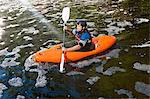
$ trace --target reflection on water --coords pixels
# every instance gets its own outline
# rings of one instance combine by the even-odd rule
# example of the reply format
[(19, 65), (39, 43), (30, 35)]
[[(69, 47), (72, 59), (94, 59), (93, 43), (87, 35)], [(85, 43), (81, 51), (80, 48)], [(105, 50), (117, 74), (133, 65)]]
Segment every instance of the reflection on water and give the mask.
[[(124, 9), (119, 7), (122, 0), (117, 1), (111, 4), (110, 4), (104, 0), (95, 0), (93, 1), (87, 0), (32, 0), (26, 1), (28, 0), (0, 0), (0, 82), (0, 97), (6, 99), (15, 98), (19, 99), (30, 98), (57, 98), (61, 99), (64, 98), (82, 98), (101, 99), (110, 97), (111, 98), (115, 97), (119, 98), (123, 98), (127, 97), (131, 98), (135, 97), (136, 98), (141, 97), (146, 99), (149, 95), (149, 82), (148, 78), (149, 68), (149, 39), (148, 37), (149, 19), (143, 18), (134, 18), (134, 20), (123, 19), (119, 18), (115, 18), (114, 15), (118, 10), (127, 16), (128, 12)], [(59, 64), (47, 63), (35, 63), (31, 57), (35, 52), (44, 50), (53, 46), (61, 42), (62, 40), (62, 26), (63, 22), (61, 19), (61, 11), (64, 6), (71, 6), (71, 15), (67, 25), (70, 25), (71, 28), (75, 28), (76, 21), (80, 19), (87, 20), (89, 30), (93, 36), (108, 35), (112, 35), (116, 36), (118, 40), (116, 45), (112, 48), (105, 52), (97, 55), (92, 56), (76, 62), (72, 62), (65, 64), (66, 71), (62, 74), (59, 73)], [(74, 38), (66, 34), (66, 41), (70, 41), (74, 39)]]

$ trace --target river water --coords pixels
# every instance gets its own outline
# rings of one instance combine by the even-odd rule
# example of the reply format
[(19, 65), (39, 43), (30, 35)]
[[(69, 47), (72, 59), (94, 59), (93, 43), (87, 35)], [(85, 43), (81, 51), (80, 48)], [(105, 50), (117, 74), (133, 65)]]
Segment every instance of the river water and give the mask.
[[(31, 0), (0, 0), (0, 98), (5, 99), (44, 99), (50, 98), (55, 99), (70, 99), (74, 98), (87, 99), (128, 98), (148, 98), (150, 95), (150, 90), (149, 75), (150, 71), (149, 54), (150, 41), (149, 30), (149, 19), (145, 17), (135, 18), (134, 21), (125, 17), (126, 18), (114, 17), (119, 8), (119, 12), (125, 15), (130, 14), (118, 5), (124, 0), (120, 0), (117, 4), (115, 3), (107, 7), (107, 2), (103, 0), (96, 0), (92, 1), (88, 0)], [(71, 15), (67, 24), (74, 28), (77, 20), (87, 20), (89, 30), (93, 36), (108, 35), (113, 35), (117, 37), (117, 43), (112, 48), (105, 52), (79, 61), (65, 64), (65, 73), (59, 73), (58, 68), (59, 64), (47, 63), (35, 64), (29, 68), (26, 67), (32, 64), (28, 60), (31, 55), (40, 50), (51, 47), (56, 44), (62, 42), (62, 26), (63, 22), (61, 18), (61, 11), (64, 6), (69, 6), (71, 9)], [(73, 37), (66, 34), (66, 42), (74, 39)]]

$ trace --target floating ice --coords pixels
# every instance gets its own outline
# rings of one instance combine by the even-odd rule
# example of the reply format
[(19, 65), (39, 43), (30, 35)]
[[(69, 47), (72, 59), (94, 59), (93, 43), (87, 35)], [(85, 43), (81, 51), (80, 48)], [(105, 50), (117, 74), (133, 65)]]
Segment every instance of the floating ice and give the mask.
[(19, 95), (18, 94), (16, 99), (25, 99), (25, 96)]
[(72, 71), (66, 74), (66, 75), (70, 76), (75, 75), (84, 75), (84, 73), (75, 71)]
[(101, 78), (97, 76), (95, 77), (91, 77), (87, 80), (86, 81), (91, 85), (92, 85), (97, 82), (97, 81)]
[(9, 89), (2, 83), (0, 83), (0, 99), (2, 96), (3, 90)]
[(137, 18), (135, 19), (137, 24), (140, 24), (145, 22), (149, 22), (149, 19), (143, 18)]
[(115, 93), (116, 91), (118, 95), (127, 95), (129, 99), (130, 98), (133, 98), (132, 92), (124, 89), (122, 89), (116, 90), (115, 88)]
[(23, 86), (22, 79), (20, 77), (16, 77), (11, 79), (7, 82), (12, 86), (17, 87)]
[(127, 71), (126, 70), (119, 67), (112, 67), (108, 68), (105, 72), (102, 73), (105, 75), (106, 75), (110, 76), (114, 74), (118, 71), (123, 72)]
[(142, 64), (137, 62), (133, 64), (135, 66), (133, 68), (138, 70), (145, 71), (148, 73), (150, 73), (150, 65)]
[(25, 39), (27, 41), (34, 39), (28, 36), (24, 36), (23, 39)]
[(150, 96), (150, 84), (146, 84), (142, 82), (136, 82), (135, 85), (135, 90), (145, 95)]

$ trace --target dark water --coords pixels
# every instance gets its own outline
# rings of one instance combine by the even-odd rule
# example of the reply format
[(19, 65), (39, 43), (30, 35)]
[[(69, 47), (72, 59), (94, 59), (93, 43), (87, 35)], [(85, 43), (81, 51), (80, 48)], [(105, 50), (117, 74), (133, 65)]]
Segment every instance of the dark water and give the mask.
[[(149, 75), (150, 71), (149, 54), (150, 41), (149, 40), (149, 19), (144, 17), (135, 18), (133, 23), (133, 19), (128, 17), (116, 17), (113, 11), (116, 9), (114, 4), (107, 6), (100, 1), (96, 2), (96, 1), (91, 2), (87, 0), (84, 2), (74, 0), (58, 1), (42, 1), (37, 4), (37, 1), (32, 1), (33, 7), (29, 4), (27, 6), (27, 1), (22, 3), (28, 8), (24, 8), (18, 1), (9, 2), (11, 1), (7, 0), (5, 1), (0, 1), (0, 72), (0, 90), (3, 90), (0, 94), (2, 99), (16, 99), (14, 98), (23, 99), (25, 98), (30, 99), (35, 99), (33, 98), (42, 99), (52, 98), (57, 99), (70, 99), (74, 98), (87, 99), (120, 98), (148, 98), (150, 95)], [(25, 68), (26, 61), (29, 56), (38, 51), (45, 48), (48, 48), (62, 41), (62, 28), (61, 11), (64, 6), (71, 6), (71, 15), (68, 24), (75, 28), (76, 20), (81, 19), (87, 20), (89, 29), (94, 36), (102, 35), (113, 35), (117, 37), (117, 43), (112, 48), (105, 52), (76, 62), (64, 64), (66, 69), (65, 73), (59, 73), (58, 69), (59, 64), (45, 63), (39, 65), (41, 66), (37, 68), (36, 66), (31, 67), (30, 71), (26, 71)], [(73, 37), (66, 34), (66, 42), (74, 39)], [(134, 68), (135, 65), (140, 68)], [(125, 10), (123, 13), (126, 15)], [(119, 6), (116, 7), (119, 9)]]

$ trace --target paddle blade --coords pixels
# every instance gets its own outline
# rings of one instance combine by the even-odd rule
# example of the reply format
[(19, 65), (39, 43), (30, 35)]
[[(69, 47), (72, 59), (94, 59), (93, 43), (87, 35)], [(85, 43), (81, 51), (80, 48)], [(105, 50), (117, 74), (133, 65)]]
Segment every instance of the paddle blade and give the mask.
[(69, 19), (70, 13), (70, 8), (68, 7), (64, 7), (62, 13), (62, 18), (65, 24)]
[(62, 53), (61, 61), (60, 66), (60, 72), (62, 73), (63, 72), (64, 60), (64, 53)]

